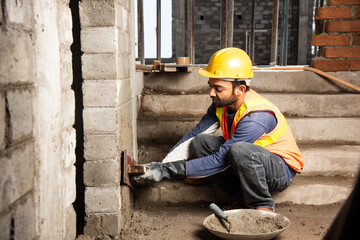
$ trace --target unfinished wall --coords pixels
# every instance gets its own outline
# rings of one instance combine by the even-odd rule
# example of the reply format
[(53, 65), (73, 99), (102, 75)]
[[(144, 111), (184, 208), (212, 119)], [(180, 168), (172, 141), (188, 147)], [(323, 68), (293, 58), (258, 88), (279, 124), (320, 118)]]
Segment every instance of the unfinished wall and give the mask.
[(71, 88), (72, 80), (71, 57), (70, 46), (72, 42), (71, 26), (72, 22), (67, 0), (3, 0), (0, 5), (0, 164), (0, 239), (74, 239), (76, 235), (76, 215), (72, 205), (75, 199), (75, 157), (74, 153), (75, 139), (75, 132), (72, 126), (74, 122), (74, 97)]
[[(221, 8), (221, 0), (199, 0), (195, 2), (194, 20), (195, 38), (195, 57), (196, 63), (202, 64), (206, 64), (214, 52), (220, 48)], [(269, 64), (271, 52), (271, 35), (272, 23), (273, 1), (265, 1), (255, 0), (255, 30), (271, 30), (268, 32), (255, 34), (255, 64)], [(233, 46), (246, 50), (246, 32), (251, 30), (252, 1), (234, 1), (234, 27)], [(294, 65), (298, 64), (299, 12), (299, 0), (291, 2), (289, 7), (288, 50), (288, 56), (287, 60), (289, 65)], [(309, 65), (311, 61), (311, 46), (310, 41), (312, 33), (312, 21), (313, 1), (307, 1), (305, 13), (301, 16), (307, 24), (307, 38), (306, 49), (301, 49), (309, 54), (305, 55), (305, 60)], [(280, 54), (280, 40), (283, 32), (281, 23), (283, 18), (281, 14), (283, 1), (280, 1), (279, 8), (279, 32), (278, 59)], [(173, 23), (173, 32), (176, 29)]]
[(136, 157), (136, 106), (134, 74), (135, 74), (133, 23), (133, 0), (83, 0), (80, 5), (81, 38), (82, 58), (83, 96), (84, 108), (83, 112), (84, 130), (84, 156), (85, 160), (84, 171), (86, 223), (84, 233), (93, 236), (104, 234), (115, 236), (119, 235), (122, 223), (126, 218), (125, 214), (121, 215), (130, 205), (122, 206), (129, 202), (130, 193), (126, 187), (120, 187), (121, 152), (127, 150), (129, 156)]
[(347, 71), (349, 70), (356, 71), (360, 70), (360, 0), (327, 0), (327, 7), (317, 7), (315, 15), (315, 20), (325, 20), (325, 32), (321, 34), (312, 36), (312, 46), (322, 46), (322, 56), (313, 59), (312, 66), (324, 71)]

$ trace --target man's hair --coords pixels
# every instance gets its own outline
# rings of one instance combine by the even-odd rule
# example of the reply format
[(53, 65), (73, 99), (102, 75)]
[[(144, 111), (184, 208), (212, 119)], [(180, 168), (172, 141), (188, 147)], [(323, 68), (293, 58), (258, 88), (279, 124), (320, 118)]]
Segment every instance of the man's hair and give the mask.
[(249, 91), (250, 87), (246, 85), (246, 82), (241, 80), (237, 80), (239, 81), (232, 81), (233, 91), (234, 92), (236, 88), (242, 85), (246, 86), (246, 91)]

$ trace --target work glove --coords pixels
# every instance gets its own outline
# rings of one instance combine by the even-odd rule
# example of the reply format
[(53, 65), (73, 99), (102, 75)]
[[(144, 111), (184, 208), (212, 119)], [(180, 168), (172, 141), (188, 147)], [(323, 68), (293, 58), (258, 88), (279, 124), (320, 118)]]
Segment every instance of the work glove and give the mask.
[(170, 180), (183, 179), (186, 177), (186, 161), (185, 160), (181, 160), (177, 161), (164, 163), (158, 162), (152, 162), (147, 164), (143, 164), (143, 166), (145, 166), (147, 170), (144, 174), (137, 176), (135, 176), (131, 179), (136, 182), (135, 183), (139, 184), (155, 182), (158, 182), (165, 178)]

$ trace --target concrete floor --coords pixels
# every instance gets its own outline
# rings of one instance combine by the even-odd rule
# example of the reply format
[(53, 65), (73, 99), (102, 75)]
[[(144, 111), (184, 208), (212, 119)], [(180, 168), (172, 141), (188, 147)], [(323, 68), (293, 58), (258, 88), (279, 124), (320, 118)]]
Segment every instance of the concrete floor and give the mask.
[[(139, 210), (135, 208), (132, 217), (127, 221), (125, 229), (122, 231), (120, 239), (133, 240), (161, 240), (178, 239), (215, 240), (220, 239), (212, 234), (203, 227), (202, 223), (205, 217), (212, 213), (206, 204), (202, 204), (186, 206), (175, 206), (168, 204), (167, 206), (157, 207), (150, 206), (146, 207), (142, 206)], [(299, 239), (316, 240), (321, 240), (341, 207), (340, 203), (319, 206), (309, 205), (293, 205), (284, 203), (277, 206), (276, 211), (289, 218), (291, 223), (289, 228), (276, 238), (278, 240), (295, 240)]]

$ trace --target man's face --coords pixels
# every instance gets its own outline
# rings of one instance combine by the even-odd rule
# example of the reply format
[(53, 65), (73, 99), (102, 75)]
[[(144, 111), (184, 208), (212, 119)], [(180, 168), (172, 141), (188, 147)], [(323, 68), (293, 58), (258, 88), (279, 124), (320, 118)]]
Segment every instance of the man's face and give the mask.
[(220, 108), (222, 107), (229, 106), (233, 104), (237, 101), (237, 97), (235, 93), (234, 92), (233, 86), (231, 82), (219, 79), (211, 78), (210, 78), (208, 82), (208, 83), (210, 87), (210, 92), (209, 94), (212, 99), (212, 100), (216, 107)]

